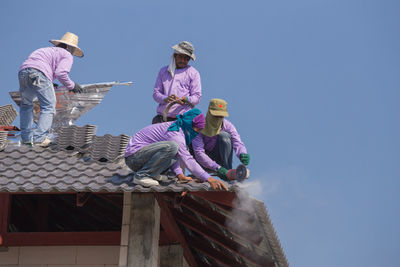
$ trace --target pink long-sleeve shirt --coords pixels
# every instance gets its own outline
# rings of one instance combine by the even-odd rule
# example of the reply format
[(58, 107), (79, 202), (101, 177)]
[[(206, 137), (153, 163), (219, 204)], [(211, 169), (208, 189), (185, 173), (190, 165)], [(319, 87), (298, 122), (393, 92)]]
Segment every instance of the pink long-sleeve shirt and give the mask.
[[(188, 150), (186, 144), (185, 137), (181, 128), (179, 131), (168, 131), (168, 127), (175, 122), (166, 122), (164, 123), (154, 124), (146, 127), (139, 131), (131, 138), (129, 143), (126, 149), (124, 157), (127, 157), (135, 153), (143, 147), (150, 144), (162, 141), (173, 141), (177, 143), (179, 147), (178, 152), (178, 158), (185, 166), (188, 169), (198, 178), (205, 181), (211, 176), (206, 172), (202, 168), (191, 155)], [(176, 175), (183, 174), (183, 172), (179, 165), (179, 161), (171, 167)]]
[[(155, 101), (159, 104), (157, 108), (157, 114), (162, 114), (168, 104), (164, 100), (167, 96), (174, 94), (179, 97), (188, 97), (188, 99), (193, 105), (197, 105), (200, 101), (202, 93), (200, 75), (198, 71), (192, 66), (189, 65), (182, 69), (176, 69), (174, 77), (172, 77), (168, 71), (168, 66), (161, 68), (157, 77), (154, 88), (153, 97)], [(190, 109), (190, 105), (182, 105), (176, 104), (172, 106), (168, 113), (168, 117), (175, 117), (179, 114), (182, 114)]]
[(48, 78), (53, 82), (56, 79), (60, 81), (67, 89), (74, 89), (75, 83), (70, 79), (68, 75), (71, 69), (73, 62), (73, 57), (71, 53), (64, 49), (59, 47), (47, 47), (38, 49), (31, 53), (29, 57), (24, 61), (19, 70), (30, 68), (34, 68), (42, 72)]
[[(220, 166), (207, 155), (205, 151), (212, 151), (216, 144), (217, 140), (217, 136), (209, 137), (204, 135), (201, 133), (192, 141), (192, 145), (194, 152), (196, 160), (200, 163), (200, 165), (208, 169), (217, 170)], [(228, 132), (231, 136), (232, 144), (234, 150), (237, 157), (242, 153), (248, 153), (244, 144), (241, 140), (240, 136), (232, 123), (225, 119), (224, 119), (220, 131)]]

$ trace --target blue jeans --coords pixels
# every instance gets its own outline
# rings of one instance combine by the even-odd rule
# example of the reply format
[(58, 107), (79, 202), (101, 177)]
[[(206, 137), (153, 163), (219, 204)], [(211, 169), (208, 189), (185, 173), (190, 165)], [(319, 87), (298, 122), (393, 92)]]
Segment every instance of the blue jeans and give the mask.
[[(52, 125), (53, 117), (55, 113), (56, 99), (53, 83), (39, 70), (32, 68), (28, 68), (21, 70), (18, 74), (20, 88), (19, 90), (21, 98), (20, 115), (21, 138), (23, 142), (42, 142), (46, 137), (48, 132)], [(33, 102), (36, 97), (38, 99), (40, 108), (40, 114), (36, 125), (33, 129)]]
[(233, 150), (232, 139), (231, 141), (231, 136), (229, 133), (221, 131), (218, 135), (216, 144), (212, 151), (206, 152), (208, 156), (218, 164), (227, 169), (232, 169)]
[(177, 160), (178, 144), (172, 141), (162, 141), (160, 142), (154, 143), (146, 146), (142, 148), (135, 153), (125, 158), (125, 161), (128, 167), (135, 171), (135, 178), (140, 179), (140, 178), (149, 177), (155, 179), (164, 171), (171, 167)]

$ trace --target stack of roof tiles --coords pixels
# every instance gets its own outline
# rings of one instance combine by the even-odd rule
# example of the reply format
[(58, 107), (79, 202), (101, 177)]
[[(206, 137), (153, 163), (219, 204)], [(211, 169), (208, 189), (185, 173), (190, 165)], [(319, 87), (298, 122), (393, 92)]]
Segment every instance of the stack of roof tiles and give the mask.
[(101, 162), (114, 161), (120, 159), (123, 155), (128, 144), (129, 143), (130, 137), (127, 135), (122, 134), (118, 136), (114, 136), (107, 134), (104, 136), (94, 136), (90, 149), (89, 153), (91, 159), (101, 161)]
[(8, 132), (6, 131), (0, 131), (0, 151), (2, 151), (5, 147), (7, 144), (7, 138)]
[(18, 114), (12, 104), (7, 104), (9, 105), (1, 106), (0, 107), (0, 125), (7, 126), (11, 124), (14, 121)]
[(81, 127), (73, 125), (68, 127), (60, 127), (57, 132), (58, 133), (57, 144), (58, 148), (65, 150), (70, 150), (82, 152), (87, 150), (89, 146), (92, 142), (92, 140), (96, 133), (97, 127), (93, 125), (86, 125)]

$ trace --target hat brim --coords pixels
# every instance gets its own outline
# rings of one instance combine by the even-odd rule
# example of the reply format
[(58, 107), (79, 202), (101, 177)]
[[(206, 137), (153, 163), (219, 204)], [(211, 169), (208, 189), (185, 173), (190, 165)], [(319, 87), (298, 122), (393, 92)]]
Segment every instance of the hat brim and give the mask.
[(78, 57), (82, 57), (84, 56), (83, 52), (79, 47), (64, 41), (60, 40), (50, 40), (49, 42), (55, 45), (56, 46), (60, 44), (61, 43), (65, 44), (73, 48), (74, 48), (72, 54)]
[(188, 55), (188, 56), (192, 58), (193, 61), (197, 60), (196, 59), (196, 58), (195, 54), (191, 54), (181, 48), (180, 47), (179, 45), (175, 45), (171, 47), (173, 48), (173, 49), (178, 52), (182, 54)]
[(210, 109), (209, 111), (211, 115), (216, 116), (218, 116), (229, 117), (229, 115), (227, 111), (216, 110), (212, 110)]

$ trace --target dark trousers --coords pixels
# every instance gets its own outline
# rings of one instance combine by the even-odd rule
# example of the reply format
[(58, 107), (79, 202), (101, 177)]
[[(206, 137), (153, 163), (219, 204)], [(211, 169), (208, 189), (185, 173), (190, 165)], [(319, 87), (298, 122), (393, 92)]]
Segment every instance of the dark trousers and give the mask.
[(231, 141), (231, 136), (229, 133), (221, 131), (218, 135), (216, 144), (213, 150), (211, 151), (206, 151), (206, 154), (213, 160), (218, 164), (227, 169), (232, 169), (233, 150), (232, 139)]
[[(162, 123), (164, 122), (163, 120), (163, 116), (161, 115), (156, 115), (152, 120), (152, 124)], [(176, 119), (177, 118), (167, 117), (167, 121), (175, 121)]]

